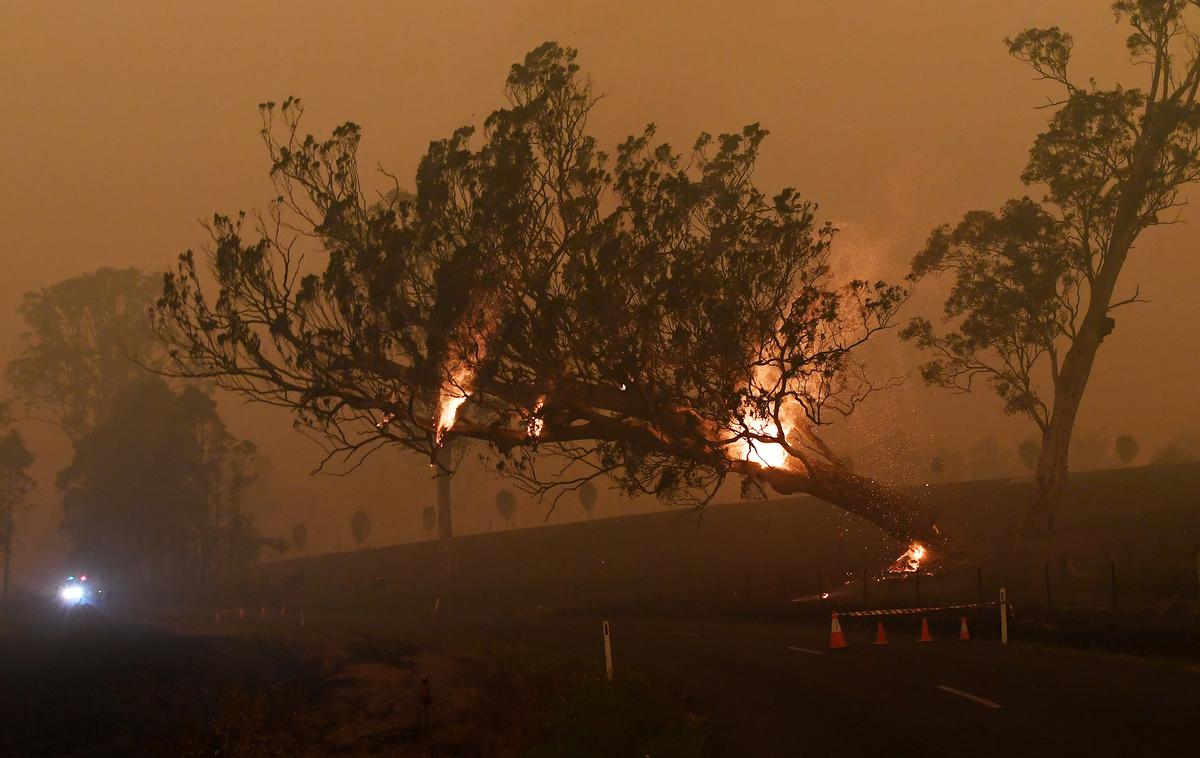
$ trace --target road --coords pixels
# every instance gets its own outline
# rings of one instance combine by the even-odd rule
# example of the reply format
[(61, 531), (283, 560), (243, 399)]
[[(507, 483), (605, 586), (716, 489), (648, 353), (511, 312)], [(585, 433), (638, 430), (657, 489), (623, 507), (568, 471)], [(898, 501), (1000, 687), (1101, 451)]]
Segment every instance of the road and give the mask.
[[(715, 756), (887, 755), (1019, 756), (1186, 755), (1197, 745), (1195, 716), (1200, 700), (1200, 667), (987, 641), (946, 639), (917, 643), (915, 619), (892, 620), (891, 645), (872, 646), (873, 624), (848, 627), (849, 649), (828, 651), (828, 628), (787, 624), (651, 618), (613, 618), (611, 622), (616, 674), (633, 667), (654, 677), (707, 715)], [(598, 670), (602, 665), (601, 621), (597, 618), (527, 617), (502, 620), (440, 620), (438, 634), (486, 637), (515, 644), (530, 644), (595, 658)]]
[[(873, 622), (846, 623), (849, 649), (829, 651), (827, 627), (808, 623), (619, 616), (610, 618), (616, 677), (639, 673), (704, 717), (712, 755), (748, 757), (825, 755), (846, 756), (1171, 756), (1195, 754), (1195, 714), (1200, 701), (1200, 667), (984, 640), (960, 641), (935, 626), (934, 642), (916, 642), (917, 619), (889, 619), (891, 645), (872, 646)], [(208, 613), (196, 613), (192, 630), (180, 636), (160, 627), (121, 622), (39, 635), (11, 636), (0, 645), (0, 680), (13, 686), (0, 690), (1, 715), (21, 717), (0, 720), (0, 754), (7, 755), (5, 734), (25, 748), (12, 755), (80, 753), (122, 755), (130, 745), (200, 745), (209, 743), (213, 713), (221, 714), (219, 693), (234, 685), (275, 695), (252, 728), (289, 721), (286, 715), (317, 701), (312, 664), (294, 658), (297, 643), (375, 638), (379, 650), (436, 649), (473, 656), (530, 646), (562, 653), (573, 662), (562, 671), (603, 672), (601, 618), (538, 615), (478, 618), (454, 617), (443, 609), (439, 616), (420, 618), (383, 615), (335, 616), (311, 611), (303, 631), (294, 612), (286, 617), (226, 619), (216, 626)], [(325, 704), (322, 718), (339, 724), (413, 687), (393, 682), (330, 715)], [(182, 715), (193, 727), (188, 733), (170, 714)]]

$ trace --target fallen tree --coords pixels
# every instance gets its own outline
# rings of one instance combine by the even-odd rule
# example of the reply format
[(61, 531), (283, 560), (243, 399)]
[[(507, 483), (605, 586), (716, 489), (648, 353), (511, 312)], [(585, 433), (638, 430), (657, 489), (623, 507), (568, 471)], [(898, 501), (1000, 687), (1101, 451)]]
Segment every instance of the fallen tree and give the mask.
[(359, 126), (343, 124), (326, 140), (302, 135), (299, 100), (261, 106), (278, 198), (264, 214), (214, 217), (208, 254), (215, 297), (190, 251), (182, 255), (155, 310), (155, 330), (169, 344), (176, 374), (207, 378), (256, 400), (286, 407), (327, 446), (326, 464), (353, 465), (385, 446), (406, 447), (444, 468), (443, 446), (452, 435), (489, 443), (497, 470), (549, 502), (599, 476), (610, 476), (623, 489), (701, 508), (732, 474), (749, 490), (809, 493), (868, 520), (899, 540), (942, 543), (931, 511), (919, 501), (851, 472), (816, 433), (820, 426), (849, 413), (877, 387), (854, 354), (872, 335), (889, 328), (908, 293), (902, 285), (856, 280), (836, 284), (830, 270), (835, 228), (816, 221), (816, 206), (789, 188), (767, 197), (752, 180), (764, 131), (756, 125), (715, 138), (703, 133), (687, 157), (654, 140), (653, 126), (619, 144), (614, 158), (600, 151), (586, 124), (597, 99), (575, 62), (576, 52), (547, 42), (513, 67), (506, 83), (507, 106), (488, 117), (478, 147), (471, 127), (431, 144), (417, 171), (415, 197), (395, 186), (372, 201), (364, 196), (357, 164)]

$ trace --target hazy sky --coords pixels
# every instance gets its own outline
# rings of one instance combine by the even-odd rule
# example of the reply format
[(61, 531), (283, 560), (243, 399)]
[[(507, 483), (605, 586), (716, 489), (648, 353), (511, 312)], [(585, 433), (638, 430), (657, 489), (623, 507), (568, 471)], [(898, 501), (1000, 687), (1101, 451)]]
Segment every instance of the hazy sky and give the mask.
[[(215, 212), (262, 206), (271, 196), (255, 105), (294, 94), (305, 98), (309, 128), (321, 134), (345, 119), (364, 126), (362, 166), (381, 165), (409, 177), (428, 142), (499, 107), (508, 66), (548, 38), (580, 49), (580, 62), (606, 97), (594, 112), (593, 130), (607, 147), (653, 120), (664, 138), (686, 148), (700, 131), (728, 131), (757, 120), (771, 131), (757, 175), (764, 188), (794, 185), (845, 229), (841, 251), (865, 271), (899, 273), (933, 226), (1025, 192), (1018, 180), (1028, 147), (1048, 113), (1034, 108), (1054, 92), (1006, 54), (1000, 40), (1026, 26), (1059, 24), (1077, 36), (1075, 72), (1101, 81), (1140, 81), (1123, 56), (1123, 31), (1100, 0), (975, 0), (716, 2), (313, 2), (0, 2), (0, 247), (5, 265), (0, 281), (0, 360), (12, 357), (21, 327), (13, 314), (21, 293), (100, 266), (168, 267), (177, 253), (204, 240), (197, 220)], [(1200, 420), (1195, 331), (1200, 311), (1194, 293), (1200, 270), (1195, 223), (1154, 230), (1145, 236), (1126, 266), (1124, 291), (1138, 283), (1151, 304), (1124, 309), (1100, 353), (1079, 426), (1136, 434), (1147, 450)], [(297, 518), (309, 521), (312, 547), (322, 551), (348, 539), (348, 513), (364, 505), (373, 513), (380, 541), (418, 536), (420, 508), (433, 501), (433, 485), (420, 461), (391, 454), (348, 479), (308, 478), (317, 451), (293, 433), (286, 415), (228, 402), (225, 413), (234, 429), (259, 441), (273, 463), (269, 480), (280, 510), (263, 523), (286, 530)], [(991, 433), (1009, 441), (1032, 435), (1026, 422), (1002, 418), (994, 396), (963, 398), (920, 387), (919, 380), (864, 409), (855, 434), (897, 428), (959, 446)], [(61, 439), (51, 431), (32, 429), (42, 483), (26, 538), (36, 547), (53, 537), (59, 513), (51, 475), (63, 462)], [(460, 485), (457, 521), (464, 530), (487, 529), (497, 483), (474, 475), (474, 503)], [(912, 364), (908, 352), (890, 343), (880, 354), (893, 368)], [(612, 494), (602, 494), (602, 508), (619, 509)], [(532, 521), (529, 504), (517, 520)]]

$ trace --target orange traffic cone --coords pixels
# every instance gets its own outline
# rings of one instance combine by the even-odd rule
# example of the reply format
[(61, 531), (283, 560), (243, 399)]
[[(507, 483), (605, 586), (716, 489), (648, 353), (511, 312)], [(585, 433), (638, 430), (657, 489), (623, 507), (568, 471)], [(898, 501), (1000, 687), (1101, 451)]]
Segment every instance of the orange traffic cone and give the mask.
[(931, 636), (927, 620), (926, 618), (922, 618), (921, 633), (918, 642), (932, 642), (933, 638)]
[(971, 639), (966, 619), (964, 615), (961, 619), (959, 640), (968, 641)]
[(877, 631), (875, 640), (873, 644), (876, 645), (888, 645), (889, 643), (885, 633), (884, 627), (880, 619), (877, 623)]
[(833, 612), (831, 622), (831, 633), (829, 647), (831, 650), (847, 648), (847, 644), (839, 622), (837, 613)]

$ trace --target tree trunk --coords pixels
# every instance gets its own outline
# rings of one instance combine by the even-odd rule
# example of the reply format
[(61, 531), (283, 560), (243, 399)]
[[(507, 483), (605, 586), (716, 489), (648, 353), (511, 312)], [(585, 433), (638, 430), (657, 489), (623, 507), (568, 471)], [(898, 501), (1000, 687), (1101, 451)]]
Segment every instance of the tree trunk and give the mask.
[(437, 494), (437, 519), (438, 537), (444, 548), (453, 538), (453, 532), (451, 498), (451, 475), (452, 455), (448, 443), (438, 449), (435, 459), (436, 471), (435, 475)]
[(441, 573), (444, 579), (453, 572), (454, 563), (453, 548), (453, 523), (451, 494), (452, 460), (452, 453), (449, 440), (437, 450), (435, 457), (435, 476), (437, 495), (437, 509), (438, 549)]
[(1054, 532), (1057, 514), (1068, 478), (1069, 449), (1075, 423), (1100, 340), (1084, 340), (1083, 334), (1068, 353), (1055, 388), (1054, 403), (1050, 421), (1043, 432), (1042, 443), (1035, 473), (1032, 514), (1035, 519), (1042, 521), (1047, 532)]
[(936, 510), (929, 504), (914, 496), (859, 475), (835, 464), (811, 463), (804, 471), (787, 468), (764, 469), (754, 466), (758, 470), (745, 472), (763, 481), (780, 494), (809, 494), (876, 525), (890, 536), (905, 543), (918, 541), (929, 547), (945, 548), (948, 544), (948, 536), (938, 527)]

